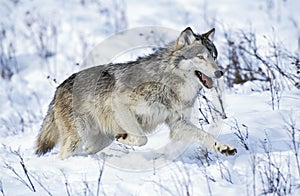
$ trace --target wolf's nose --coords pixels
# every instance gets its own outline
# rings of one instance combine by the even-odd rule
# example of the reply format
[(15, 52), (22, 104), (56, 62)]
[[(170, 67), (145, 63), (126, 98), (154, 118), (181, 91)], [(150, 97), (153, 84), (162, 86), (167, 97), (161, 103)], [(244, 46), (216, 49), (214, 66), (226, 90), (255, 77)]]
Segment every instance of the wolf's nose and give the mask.
[(224, 73), (222, 72), (224, 71), (218, 70), (214, 72), (215, 76), (218, 78), (222, 77)]

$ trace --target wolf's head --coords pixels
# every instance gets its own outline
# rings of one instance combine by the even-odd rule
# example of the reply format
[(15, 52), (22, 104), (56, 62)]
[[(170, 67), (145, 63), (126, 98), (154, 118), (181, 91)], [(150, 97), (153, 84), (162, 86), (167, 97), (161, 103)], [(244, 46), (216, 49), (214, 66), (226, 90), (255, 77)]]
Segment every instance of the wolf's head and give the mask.
[(224, 73), (220, 70), (218, 68), (215, 61), (217, 57), (217, 51), (215, 46), (209, 38), (211, 34), (213, 34), (215, 30), (213, 29), (201, 35), (195, 34), (190, 27), (189, 27), (182, 31), (176, 42), (175, 50), (175, 55), (177, 59), (174, 61), (178, 69), (183, 70), (189, 72), (188, 77), (197, 77), (204, 86), (208, 88), (213, 88), (213, 78), (220, 78)]

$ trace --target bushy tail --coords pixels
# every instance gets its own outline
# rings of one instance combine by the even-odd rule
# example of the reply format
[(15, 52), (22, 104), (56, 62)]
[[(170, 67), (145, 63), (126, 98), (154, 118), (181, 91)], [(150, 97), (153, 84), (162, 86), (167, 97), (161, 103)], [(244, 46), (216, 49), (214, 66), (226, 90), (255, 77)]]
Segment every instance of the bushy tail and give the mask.
[(36, 141), (36, 151), (35, 153), (39, 156), (43, 155), (48, 152), (51, 151), (58, 141), (59, 137), (59, 131), (56, 124), (54, 119), (53, 104), (51, 103), (47, 114), (43, 122), (40, 132)]

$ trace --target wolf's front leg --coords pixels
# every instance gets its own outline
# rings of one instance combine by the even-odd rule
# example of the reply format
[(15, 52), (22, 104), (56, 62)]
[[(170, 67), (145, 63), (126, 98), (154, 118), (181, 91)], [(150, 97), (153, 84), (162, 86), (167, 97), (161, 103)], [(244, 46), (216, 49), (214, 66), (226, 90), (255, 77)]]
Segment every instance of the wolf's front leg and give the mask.
[(132, 113), (127, 106), (120, 101), (119, 101), (115, 103), (115, 111), (114, 113), (116, 121), (120, 127), (125, 132), (117, 133), (115, 136), (116, 140), (120, 142), (121, 143), (132, 146), (142, 146), (146, 144), (147, 142), (147, 138), (143, 132), (142, 128), (141, 128), (136, 119)]
[(212, 148), (224, 155), (229, 156), (236, 154), (237, 150), (229, 145), (223, 143), (219, 141), (212, 135), (198, 128), (191, 123), (192, 122), (181, 120), (179, 120), (175, 122), (170, 124), (171, 131), (170, 136), (172, 139), (176, 140), (180, 140), (190, 142), (195, 142), (199, 143), (204, 147), (208, 148), (208, 149)]
[(147, 142), (147, 137), (145, 136), (135, 136), (131, 134), (125, 133), (117, 133), (115, 137), (116, 141), (117, 141), (124, 144), (132, 146), (140, 146), (138, 147), (145, 145)]

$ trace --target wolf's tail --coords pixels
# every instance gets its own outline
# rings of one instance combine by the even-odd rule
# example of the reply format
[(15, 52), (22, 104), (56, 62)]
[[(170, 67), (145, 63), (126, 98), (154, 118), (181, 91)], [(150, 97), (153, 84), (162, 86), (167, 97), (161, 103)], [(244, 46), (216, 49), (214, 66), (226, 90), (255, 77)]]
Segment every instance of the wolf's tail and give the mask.
[(43, 122), (40, 132), (36, 141), (36, 151), (35, 153), (39, 156), (43, 155), (48, 152), (51, 151), (58, 141), (59, 137), (59, 131), (54, 119), (54, 113), (53, 109), (54, 99), (50, 104), (47, 114)]

